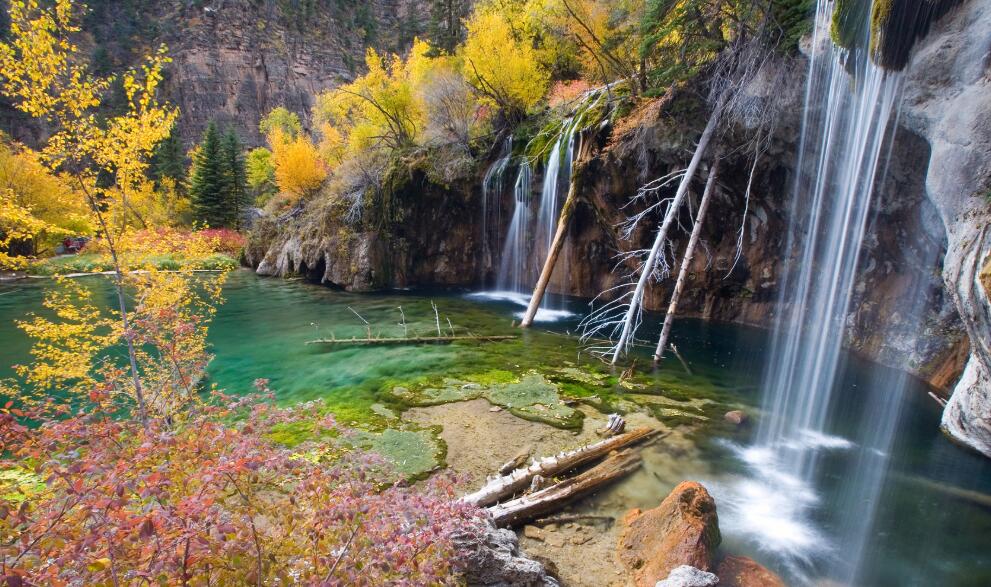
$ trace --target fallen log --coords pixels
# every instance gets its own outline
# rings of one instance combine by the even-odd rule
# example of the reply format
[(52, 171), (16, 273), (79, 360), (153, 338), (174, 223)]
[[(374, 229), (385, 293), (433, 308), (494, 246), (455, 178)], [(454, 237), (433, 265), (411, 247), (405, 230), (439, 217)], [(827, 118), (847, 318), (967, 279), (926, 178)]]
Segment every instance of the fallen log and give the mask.
[(566, 503), (614, 481), (636, 470), (641, 464), (641, 459), (637, 451), (629, 449), (611, 455), (601, 463), (580, 474), (533, 493), (501, 504), (491, 506), (487, 509), (497, 527), (502, 527), (516, 525), (562, 507)]
[(552, 457), (545, 457), (524, 468), (519, 468), (506, 475), (493, 478), (477, 491), (462, 497), (461, 501), (482, 507), (494, 504), (500, 500), (521, 492), (529, 487), (533, 477), (539, 475), (545, 478), (551, 478), (578, 466), (604, 456), (611, 452), (656, 435), (660, 431), (650, 428), (641, 428), (612, 437), (568, 451), (564, 451)]
[(448, 343), (457, 341), (482, 342), (490, 342), (517, 339), (518, 335), (477, 336), (473, 335), (452, 335), (446, 336), (398, 337), (389, 337), (343, 338), (319, 339), (308, 341), (304, 344), (318, 344), (343, 346), (348, 345), (392, 345), (440, 343)]

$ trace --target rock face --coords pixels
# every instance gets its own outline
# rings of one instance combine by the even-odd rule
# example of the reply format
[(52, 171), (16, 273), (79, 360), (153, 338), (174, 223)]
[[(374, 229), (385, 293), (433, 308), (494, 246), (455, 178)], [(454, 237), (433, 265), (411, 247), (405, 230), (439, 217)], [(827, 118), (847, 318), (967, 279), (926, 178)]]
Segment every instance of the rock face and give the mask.
[[(91, 47), (95, 68), (113, 70), (138, 64), (142, 54), (164, 42), (174, 62), (167, 67), (163, 87), (165, 98), (180, 107), (179, 133), (187, 145), (199, 139), (210, 119), (223, 126), (232, 125), (249, 145), (262, 144), (257, 122), (271, 109), (280, 105), (298, 113), (307, 124), (316, 93), (349, 80), (363, 69), (366, 47), (395, 52), (407, 47), (415, 35), (422, 33), (426, 25), (424, 0), (338, 0), (334, 2), (308, 2), (277, 0), (209, 0), (192, 2), (188, 0), (91, 0), (84, 25), (88, 38), (80, 46)], [(38, 131), (9, 110), (0, 109), (0, 128), (10, 128), (18, 138), (37, 138)]]
[(675, 568), (685, 565), (708, 572), (712, 565), (712, 556), (721, 541), (715, 502), (706, 489), (699, 483), (686, 481), (678, 485), (657, 508), (646, 511), (636, 509), (628, 512), (624, 519), (617, 549), (618, 558), (629, 571), (637, 587), (652, 587), (658, 582), (668, 577)]
[(558, 582), (548, 575), (542, 564), (526, 557), (519, 550), (517, 536), (509, 529), (500, 529), (490, 526), (481, 537), (466, 536), (455, 539), (455, 544), (461, 554), (465, 559), (466, 572), (465, 577), (467, 584), (472, 587), (558, 587)]
[(928, 161), (925, 188), (928, 199), (936, 206), (948, 239), (942, 273), (945, 289), (961, 318), (971, 344), (970, 354), (962, 376), (955, 387), (944, 412), (942, 424), (947, 434), (991, 457), (991, 303), (987, 281), (981, 282), (980, 271), (987, 265), (991, 246), (991, 117), (991, 74), (989, 70), (989, 52), (991, 48), (991, 4), (981, 0), (968, 0), (937, 23), (918, 47), (905, 72), (902, 123), (927, 140), (931, 150)]
[(785, 583), (778, 576), (749, 557), (728, 556), (721, 561), (716, 572), (720, 580), (719, 585), (723, 587), (785, 587)]
[(683, 565), (678, 567), (671, 571), (667, 578), (656, 583), (655, 587), (712, 587), (720, 583), (720, 579), (716, 575), (687, 565)]

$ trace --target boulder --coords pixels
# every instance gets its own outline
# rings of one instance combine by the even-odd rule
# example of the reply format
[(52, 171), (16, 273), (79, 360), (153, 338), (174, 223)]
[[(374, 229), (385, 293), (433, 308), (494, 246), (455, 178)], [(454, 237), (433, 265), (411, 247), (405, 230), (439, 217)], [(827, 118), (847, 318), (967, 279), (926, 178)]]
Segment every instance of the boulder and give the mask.
[(712, 587), (720, 583), (719, 579), (715, 574), (704, 571), (688, 565), (683, 565), (673, 569), (666, 579), (657, 582), (655, 587)]
[(748, 415), (741, 410), (733, 410), (728, 412), (724, 415), (724, 419), (728, 422), (737, 426), (740, 426), (748, 422)]
[(686, 565), (708, 572), (712, 566), (712, 556), (721, 541), (715, 502), (708, 492), (701, 484), (694, 482), (681, 482), (663, 501), (658, 507), (647, 511), (632, 510), (624, 517), (618, 545), (618, 558), (630, 573), (637, 587), (653, 587), (657, 582), (667, 578), (671, 572), (679, 566)]
[(720, 580), (720, 587), (785, 587), (785, 583), (777, 575), (750, 558), (737, 556), (730, 556), (723, 559), (719, 565), (716, 572)]
[(527, 557), (520, 551), (516, 534), (508, 529), (498, 529), (489, 524), (482, 532), (467, 532), (454, 538), (455, 546), (463, 560), (465, 571), (465, 583), (470, 587), (559, 587), (559, 583), (545, 568), (540, 562)]

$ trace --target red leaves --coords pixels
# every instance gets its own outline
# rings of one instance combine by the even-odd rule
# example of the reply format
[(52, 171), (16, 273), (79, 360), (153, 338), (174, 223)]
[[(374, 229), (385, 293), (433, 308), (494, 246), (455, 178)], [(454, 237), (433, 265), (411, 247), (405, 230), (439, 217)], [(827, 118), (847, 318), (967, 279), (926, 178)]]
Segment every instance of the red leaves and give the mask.
[[(364, 585), (449, 583), (455, 552), (450, 538), (456, 530), (475, 524), (476, 512), (451, 500), (449, 483), (438, 479), (414, 489), (394, 487), (379, 492), (381, 460), (356, 453), (334, 462), (312, 462), (266, 440), (272, 425), (304, 421), (312, 412), (225, 398), (199, 413), (189, 415), (170, 428), (155, 420), (147, 430), (138, 423), (88, 415), (50, 421), (28, 434), (19, 435), (14, 451), (32, 455), (40, 479), (51, 479), (47, 489), (23, 502), (16, 514), (0, 500), (0, 530), (15, 539), (0, 547), (5, 561), (17, 560), (25, 584), (106, 583), (108, 570), (92, 561), (111, 559), (119, 576), (148, 577), (152, 582), (179, 583), (190, 576), (221, 584), (243, 584), (260, 568), (265, 583), (288, 577), (295, 583)], [(229, 409), (217, 407), (225, 402), (251, 409), (239, 428), (223, 424), (234, 419)]]

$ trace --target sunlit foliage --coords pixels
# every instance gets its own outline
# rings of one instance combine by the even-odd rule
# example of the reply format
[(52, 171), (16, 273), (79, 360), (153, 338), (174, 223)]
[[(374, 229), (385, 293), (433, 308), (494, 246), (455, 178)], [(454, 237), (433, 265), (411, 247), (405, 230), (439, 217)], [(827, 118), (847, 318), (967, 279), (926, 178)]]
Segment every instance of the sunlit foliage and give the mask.
[(546, 92), (550, 76), (534, 46), (534, 39), (531, 32), (522, 28), (514, 28), (513, 16), (500, 9), (496, 1), (478, 3), (473, 14), (467, 22), (467, 37), (460, 54), (464, 62), (464, 76), (486, 100), (503, 111), (511, 119), (518, 119), (538, 104)]
[(643, 89), (642, 84), (643, 61), (640, 53), (640, 35), (646, 0), (542, 0), (540, 4), (543, 16), (542, 20), (550, 34), (572, 44), (579, 61), (583, 78), (602, 84), (627, 79), (634, 89)]
[[(24, 257), (13, 253), (38, 254), (51, 251), (57, 242), (65, 236), (90, 234), (92, 230), (88, 209), (69, 178), (53, 174), (38, 160), (38, 156), (31, 151), (0, 142), (0, 268), (23, 268), (27, 262)], [(19, 247), (21, 251), (11, 251)]]
[(276, 183), (281, 191), (291, 195), (296, 199), (304, 197), (318, 189), (326, 177), (327, 171), (317, 149), (309, 138), (302, 135), (294, 139), (280, 135), (276, 136), (272, 145), (272, 155), (271, 159)]

